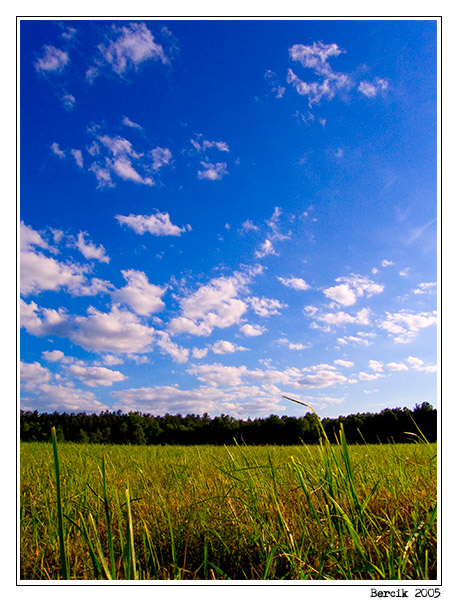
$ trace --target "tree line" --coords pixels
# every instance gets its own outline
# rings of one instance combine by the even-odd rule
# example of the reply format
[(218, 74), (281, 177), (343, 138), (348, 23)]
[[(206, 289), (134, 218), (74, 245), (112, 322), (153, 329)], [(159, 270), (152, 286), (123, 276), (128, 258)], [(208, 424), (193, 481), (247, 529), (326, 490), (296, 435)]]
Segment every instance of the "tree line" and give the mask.
[[(275, 444), (280, 445), (313, 444), (319, 442), (321, 431), (318, 416), (309, 412), (299, 417), (271, 415), (267, 418), (237, 419), (224, 414), (211, 418), (206, 412), (202, 415), (189, 414), (184, 417), (180, 414), (157, 416), (136, 412), (123, 413), (106, 411), (99, 414), (73, 413), (40, 413), (36, 411), (20, 411), (20, 441), (49, 441), (51, 428), (55, 426), (58, 440), (80, 443), (122, 444), (143, 445), (166, 444), (185, 445), (208, 444), (224, 445), (236, 443), (258, 445)], [(330, 441), (335, 441), (342, 423), (348, 443), (408, 443), (424, 437), (431, 443), (437, 440), (437, 412), (430, 403), (416, 404), (412, 410), (407, 408), (387, 408), (378, 413), (361, 413), (322, 419), (321, 423)]]

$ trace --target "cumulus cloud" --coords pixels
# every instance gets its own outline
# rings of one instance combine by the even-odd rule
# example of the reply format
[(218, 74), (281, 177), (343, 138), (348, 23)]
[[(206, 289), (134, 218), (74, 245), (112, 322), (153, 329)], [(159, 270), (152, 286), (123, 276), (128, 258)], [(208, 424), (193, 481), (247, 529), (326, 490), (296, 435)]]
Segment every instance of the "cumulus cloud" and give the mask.
[(344, 51), (335, 44), (325, 44), (321, 42), (316, 42), (311, 45), (296, 44), (289, 49), (289, 53), (291, 60), (300, 62), (302, 66), (313, 71), (318, 80), (309, 83), (302, 80), (290, 69), (288, 69), (287, 76), (287, 83), (293, 86), (299, 95), (307, 96), (309, 105), (320, 103), (322, 97), (331, 100), (339, 90), (346, 90), (353, 86), (351, 79), (347, 74), (333, 71), (327, 59), (338, 56)]
[(135, 231), (136, 233), (141, 235), (147, 232), (155, 236), (180, 236), (182, 232), (189, 231), (191, 230), (190, 224), (181, 228), (171, 223), (169, 214), (157, 212), (155, 214), (149, 215), (138, 215), (130, 214), (129, 216), (117, 215), (115, 217), (121, 225), (126, 225)]
[(166, 412), (186, 414), (190, 413), (199, 414), (208, 413), (214, 416), (223, 413), (245, 418), (250, 416), (267, 415), (281, 412), (285, 407), (280, 404), (280, 395), (279, 390), (265, 386), (242, 386), (231, 389), (222, 389), (211, 386), (203, 385), (194, 389), (181, 389), (177, 386), (163, 386), (136, 388), (111, 393), (116, 400), (114, 409), (127, 412), (136, 410), (156, 414), (162, 414)]
[(288, 305), (276, 299), (262, 298), (255, 297), (251, 297), (247, 299), (255, 313), (262, 317), (268, 317), (272, 315), (276, 315), (280, 314), (280, 310), (287, 307)]
[(227, 163), (219, 162), (215, 164), (207, 162), (201, 161), (203, 169), (198, 171), (198, 179), (206, 179), (212, 181), (220, 180), (224, 175), (228, 174), (227, 167)]
[(325, 369), (317, 371), (314, 375), (307, 375), (297, 381), (300, 386), (306, 388), (320, 388), (329, 387), (338, 384), (349, 382), (349, 380), (342, 374), (332, 370), (323, 370)]
[(266, 330), (264, 327), (257, 325), (245, 324), (240, 327), (240, 331), (247, 337), (253, 337), (262, 335)]
[(51, 144), (51, 148), (52, 152), (60, 158), (64, 158), (66, 156), (64, 151), (60, 148), (59, 144), (55, 142), (54, 142)]
[(144, 177), (139, 174), (135, 169), (132, 164), (130, 159), (124, 156), (122, 156), (110, 162), (111, 167), (116, 174), (122, 179), (126, 181), (129, 180), (137, 183), (146, 185), (151, 186), (156, 185), (150, 177)]
[(64, 308), (60, 308), (57, 310), (53, 309), (41, 308), (33, 301), (28, 303), (21, 299), (20, 302), (21, 327), (24, 327), (26, 331), (32, 335), (41, 337), (42, 336), (54, 335), (66, 337), (69, 334), (71, 326), (71, 321)]
[(189, 350), (177, 344), (171, 340), (169, 335), (167, 332), (159, 331), (157, 333), (157, 344), (163, 353), (170, 355), (175, 362), (180, 363), (184, 363), (188, 361), (189, 355)]
[(259, 227), (255, 225), (252, 221), (252, 220), (249, 220), (249, 219), (242, 223), (241, 227), (241, 231), (245, 233), (249, 231), (258, 231), (259, 229)]
[(272, 255), (278, 255), (276, 252), (270, 239), (267, 239), (261, 244), (260, 249), (255, 252), (255, 256), (258, 258), (264, 258), (265, 256)]
[(166, 291), (166, 287), (162, 287), (149, 283), (148, 279), (144, 272), (139, 271), (132, 269), (120, 271), (127, 282), (126, 286), (112, 293), (112, 298), (115, 303), (125, 304), (132, 308), (134, 312), (140, 315), (147, 316), (160, 311), (164, 309), (165, 307), (162, 297)]
[(373, 338), (376, 337), (376, 334), (368, 332), (357, 332), (357, 335), (338, 337), (337, 340), (337, 344), (344, 346), (349, 345), (355, 345), (368, 346), (373, 343)]
[(247, 348), (233, 344), (232, 342), (225, 340), (220, 340), (216, 342), (211, 346), (212, 352), (216, 354), (227, 354), (236, 352), (241, 351), (246, 351)]
[(210, 386), (237, 387), (250, 382), (262, 382), (262, 386), (279, 384), (283, 387), (289, 386), (295, 389), (304, 388), (322, 388), (345, 383), (354, 383), (348, 379), (331, 366), (327, 365), (317, 365), (302, 369), (291, 367), (280, 370), (270, 368), (262, 369), (249, 369), (244, 365), (236, 367), (232, 366), (225, 366), (219, 363), (212, 364), (194, 365), (188, 369), (188, 373), (194, 375), (203, 383)]
[(136, 129), (142, 130), (144, 128), (140, 125), (132, 121), (126, 116), (125, 116), (122, 121), (122, 124), (129, 127)]
[(310, 289), (310, 285), (302, 278), (291, 277), (287, 278), (282, 277), (278, 277), (278, 279), (284, 286), (289, 287), (295, 290), (299, 291), (306, 290)]
[(197, 335), (210, 335), (214, 328), (225, 328), (238, 323), (247, 309), (247, 304), (238, 297), (240, 293), (248, 283), (248, 278), (238, 273), (230, 277), (222, 277), (213, 279), (207, 284), (202, 286), (195, 292), (180, 300), (182, 315), (171, 320), (169, 330), (171, 334), (186, 333)]
[(359, 375), (359, 379), (362, 381), (370, 381), (378, 379), (384, 377), (384, 374), (380, 373), (369, 374), (364, 372), (360, 372)]
[(98, 401), (94, 393), (89, 391), (85, 391), (67, 385), (48, 383), (43, 383), (34, 390), (33, 395), (33, 399), (27, 398), (21, 399), (21, 406), (23, 410), (39, 410), (43, 412), (54, 412), (54, 411), (71, 413), (76, 412), (98, 413), (110, 409), (107, 405)]
[(336, 281), (339, 285), (325, 289), (324, 290), (324, 295), (333, 300), (345, 306), (349, 306), (355, 304), (358, 298), (364, 296), (369, 297), (380, 293), (384, 290), (384, 286), (376, 283), (364, 276), (352, 274), (348, 277), (341, 277), (336, 279)]
[(370, 360), (369, 363), (369, 368), (374, 371), (377, 372), (383, 372), (383, 363), (379, 361), (375, 360)]
[(336, 365), (349, 368), (354, 366), (354, 363), (351, 361), (349, 361), (341, 359), (337, 359), (333, 361)]
[(406, 360), (411, 367), (416, 370), (427, 373), (437, 372), (437, 365), (426, 365), (423, 360), (416, 357), (409, 356)]
[(77, 149), (71, 149), (70, 152), (75, 160), (76, 163), (79, 168), (83, 168), (84, 167), (83, 158), (81, 150)]
[(157, 171), (164, 166), (169, 164), (172, 158), (171, 151), (167, 148), (157, 147), (150, 152), (151, 156), (153, 160), (152, 165), (153, 170)]
[(74, 317), (75, 328), (71, 332), (70, 336), (73, 341), (88, 351), (127, 354), (127, 353), (142, 353), (151, 351), (154, 338), (154, 329), (142, 323), (136, 315), (127, 310), (113, 306), (110, 312), (106, 313), (100, 311), (93, 307), (88, 307), (87, 316), (78, 316)]
[(115, 73), (122, 76), (130, 70), (137, 70), (142, 63), (149, 60), (159, 61), (165, 64), (169, 62), (161, 45), (155, 41), (154, 37), (150, 31), (144, 23), (132, 23), (122, 27), (115, 25), (112, 26), (110, 40), (106, 43), (98, 45), (100, 56), (89, 69), (86, 74), (86, 78), (92, 80), (99, 75), (101, 67), (105, 64), (109, 65)]
[(394, 362), (390, 362), (386, 364), (386, 368), (390, 371), (398, 372), (399, 371), (404, 371), (408, 370), (408, 366), (403, 363)]
[(422, 328), (423, 329), (435, 325), (437, 321), (436, 312), (425, 312), (415, 313), (404, 309), (397, 313), (386, 313), (387, 317), (379, 326), (388, 332), (389, 336), (393, 337), (394, 341), (398, 343), (407, 343), (416, 338)]
[(70, 294), (77, 296), (89, 296), (107, 292), (113, 287), (109, 282), (94, 278), (90, 279), (86, 276), (91, 267), (72, 263), (71, 261), (61, 262), (38, 251), (35, 246), (45, 249), (50, 249), (49, 245), (44, 243), (40, 235), (33, 237), (29, 228), (21, 226), (21, 230), (24, 234), (24, 243), (21, 249), (20, 260), (20, 270), (21, 294), (25, 296), (33, 294), (39, 294), (43, 291), (59, 291), (65, 287)]
[(106, 251), (103, 245), (98, 246), (89, 241), (86, 243), (85, 237), (87, 234), (87, 232), (79, 232), (77, 239), (76, 246), (87, 260), (94, 259), (100, 262), (109, 264), (110, 258), (106, 255)]
[(68, 53), (53, 46), (45, 45), (43, 56), (36, 61), (34, 65), (37, 71), (46, 73), (55, 72), (53, 73), (61, 72), (69, 62), (69, 58)]
[(425, 282), (419, 284), (415, 290), (414, 288), (413, 293), (421, 295), (424, 294), (432, 294), (435, 290), (437, 286), (437, 282), (429, 282), (425, 283)]
[(117, 382), (124, 381), (127, 377), (120, 372), (103, 367), (91, 366), (84, 366), (77, 364), (73, 364), (65, 368), (68, 376), (77, 378), (89, 387), (110, 386)]
[(29, 391), (33, 390), (40, 385), (48, 382), (51, 380), (52, 376), (49, 370), (36, 361), (32, 363), (27, 363), (21, 360), (20, 365), (20, 376), (21, 386), (24, 390)]
[(388, 82), (384, 79), (378, 77), (372, 82), (364, 81), (360, 82), (357, 90), (367, 97), (372, 98), (376, 96), (381, 92), (387, 90), (388, 86)]
[(312, 328), (321, 328), (326, 331), (330, 331), (335, 327), (344, 326), (350, 324), (369, 325), (371, 312), (368, 308), (363, 308), (354, 315), (342, 311), (325, 313), (312, 306), (307, 306), (304, 310), (305, 314), (309, 316), (313, 319)]

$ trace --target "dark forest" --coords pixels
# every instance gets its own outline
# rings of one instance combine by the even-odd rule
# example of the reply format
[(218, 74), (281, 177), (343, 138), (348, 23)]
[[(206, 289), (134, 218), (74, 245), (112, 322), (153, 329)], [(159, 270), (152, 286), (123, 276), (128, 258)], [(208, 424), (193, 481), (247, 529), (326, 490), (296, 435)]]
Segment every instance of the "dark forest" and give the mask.
[[(317, 415), (309, 412), (299, 417), (270, 415), (266, 418), (239, 420), (224, 414), (211, 418), (208, 414), (198, 415), (174, 415), (154, 416), (137, 412), (103, 412), (99, 414), (73, 413), (44, 413), (20, 411), (20, 441), (49, 441), (52, 426), (56, 428), (57, 436), (60, 441), (87, 443), (144, 445), (165, 444), (183, 445), (214, 444), (292, 445), (319, 443), (320, 429)], [(360, 413), (334, 418), (324, 418), (321, 422), (327, 436), (331, 442), (336, 441), (340, 426), (343, 425), (347, 441), (352, 444), (407, 443), (426, 439), (429, 443), (437, 440), (437, 411), (427, 402), (412, 408), (387, 408), (378, 413)]]

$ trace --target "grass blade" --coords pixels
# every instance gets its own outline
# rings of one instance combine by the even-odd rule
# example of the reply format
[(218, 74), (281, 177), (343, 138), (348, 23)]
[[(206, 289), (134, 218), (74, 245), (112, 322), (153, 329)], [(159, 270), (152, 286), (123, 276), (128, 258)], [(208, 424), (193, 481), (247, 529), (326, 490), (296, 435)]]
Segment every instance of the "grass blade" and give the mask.
[(65, 580), (69, 579), (67, 558), (66, 554), (64, 530), (63, 524), (62, 505), (60, 483), (60, 470), (57, 446), (56, 432), (55, 427), (52, 427), (51, 432), (52, 445), (53, 447), (54, 463), (56, 479), (57, 505), (58, 526), (59, 544), (60, 559), (61, 565), (62, 578)]

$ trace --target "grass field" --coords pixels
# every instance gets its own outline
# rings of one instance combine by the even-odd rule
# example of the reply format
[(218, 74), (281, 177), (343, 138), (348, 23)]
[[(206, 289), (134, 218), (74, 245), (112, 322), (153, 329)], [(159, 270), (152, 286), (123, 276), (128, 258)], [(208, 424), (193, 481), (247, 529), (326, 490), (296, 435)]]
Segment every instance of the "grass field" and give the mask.
[(437, 570), (436, 515), (436, 444), (380, 445), (347, 446), (343, 434), (338, 445), (284, 447), (210, 446), (116, 446), (31, 443), (21, 444), (20, 577), (25, 580), (59, 579), (260, 580), (344, 580), (416, 580), (435, 579)]

